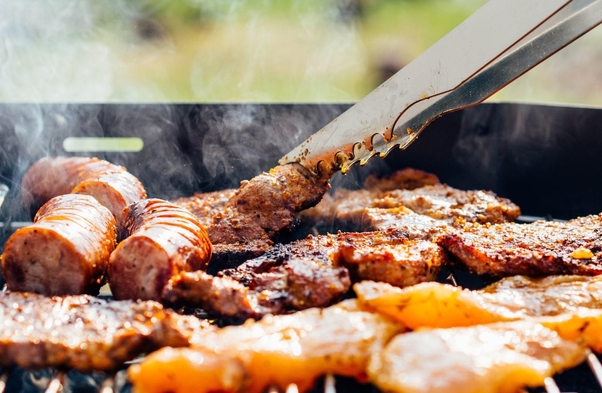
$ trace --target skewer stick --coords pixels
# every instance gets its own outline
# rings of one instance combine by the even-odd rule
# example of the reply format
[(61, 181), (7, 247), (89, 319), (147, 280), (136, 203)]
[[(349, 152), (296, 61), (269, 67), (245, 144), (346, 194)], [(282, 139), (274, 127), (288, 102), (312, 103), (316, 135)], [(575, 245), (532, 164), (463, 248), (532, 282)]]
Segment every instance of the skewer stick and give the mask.
[(561, 393), (560, 389), (552, 377), (548, 377), (544, 379), (544, 387), (547, 393)]
[(293, 383), (292, 383), (287, 386), (286, 391), (285, 393), (299, 393), (299, 390), (297, 385)]
[(114, 393), (114, 377), (112, 376), (108, 376), (103, 382), (100, 388), (100, 389), (99, 393)]
[(64, 373), (60, 372), (53, 378), (52, 378), (48, 386), (45, 391), (45, 393), (57, 393), (61, 392), (63, 388), (62, 381), (64, 377)]
[(598, 359), (595, 354), (590, 351), (588, 351), (587, 360), (589, 366), (597, 380), (599, 385), (602, 387), (602, 365)]
[(9, 374), (8, 370), (3, 370), (2, 374), (0, 377), (0, 393), (4, 393), (4, 392), (6, 388), (6, 383), (8, 378), (8, 374)]
[(453, 285), (457, 287), (458, 286), (457, 281), (453, 273), (453, 272), (450, 271), (449, 275), (448, 275), (447, 279), (450, 280)]
[(324, 382), (324, 393), (336, 393), (335, 379), (333, 374), (329, 373), (327, 373)]

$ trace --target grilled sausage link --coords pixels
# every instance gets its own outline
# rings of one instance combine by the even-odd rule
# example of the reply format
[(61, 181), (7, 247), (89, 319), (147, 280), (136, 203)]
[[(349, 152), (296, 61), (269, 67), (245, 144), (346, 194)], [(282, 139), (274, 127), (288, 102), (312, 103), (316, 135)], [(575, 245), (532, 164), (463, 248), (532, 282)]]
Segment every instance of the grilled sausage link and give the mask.
[(51, 295), (84, 294), (96, 294), (104, 281), (110, 254), (115, 249), (117, 233), (116, 222), (111, 212), (92, 197), (85, 195), (68, 194), (51, 199), (37, 212), (32, 225), (17, 230), (7, 241), (2, 256), (2, 272), (9, 290), (35, 292)]
[(146, 192), (139, 180), (128, 172), (122, 167), (97, 158), (81, 157), (46, 157), (33, 164), (26, 173), (22, 182), (22, 196), (24, 205), (32, 214), (42, 205), (55, 196), (71, 193), (87, 194), (94, 197), (114, 214), (118, 224), (121, 222), (123, 209), (130, 204), (146, 198)]
[(129, 206), (124, 211), (123, 228), (131, 235), (121, 242), (110, 257), (108, 272), (109, 285), (115, 298), (122, 299), (160, 300), (163, 288), (172, 276), (185, 271), (205, 270), (211, 257), (212, 249), (206, 230), (189, 211), (170, 202), (158, 199), (149, 199), (140, 201)]

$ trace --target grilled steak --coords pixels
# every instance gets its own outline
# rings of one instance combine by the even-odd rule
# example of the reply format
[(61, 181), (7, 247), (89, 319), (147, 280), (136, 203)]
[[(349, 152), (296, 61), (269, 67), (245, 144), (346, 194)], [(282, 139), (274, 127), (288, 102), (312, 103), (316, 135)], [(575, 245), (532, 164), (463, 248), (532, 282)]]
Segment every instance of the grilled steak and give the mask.
[(81, 371), (100, 370), (110, 371), (141, 354), (166, 346), (178, 347), (188, 346), (192, 336), (210, 325), (194, 317), (182, 316), (164, 308), (157, 302), (107, 301), (85, 295), (58, 297), (48, 297), (31, 293), (0, 292), (0, 311), (2, 315), (0, 334), (0, 365), (5, 366), (17, 365), (26, 368), (63, 367), (76, 369)]
[(461, 229), (441, 237), (440, 244), (449, 251), (470, 271), (479, 275), (493, 277), (502, 277), (514, 275), (540, 276), (560, 274), (595, 275), (602, 273), (602, 215), (593, 215), (562, 222), (548, 222), (540, 221), (528, 224), (507, 223), (491, 225), (467, 224)]
[(158, 199), (145, 199), (127, 207), (124, 213), (124, 228), (130, 235), (122, 241), (111, 255), (108, 270), (108, 278), (112, 293), (118, 299), (131, 299), (160, 300), (163, 288), (169, 279), (180, 272), (206, 269), (211, 256), (212, 248), (205, 229), (193, 214), (180, 206)]
[[(407, 224), (414, 237), (427, 238), (421, 229), (416, 230), (416, 224), (422, 227), (439, 227), (431, 235), (435, 237), (442, 231), (447, 230), (446, 225), (451, 224), (459, 219), (467, 222), (496, 223), (512, 221), (520, 215), (520, 209), (513, 203), (490, 192), (482, 191), (467, 191), (459, 190), (443, 184), (434, 184), (437, 178), (420, 171), (416, 171), (423, 177), (417, 175), (413, 178), (409, 174), (416, 170), (407, 169), (394, 173), (391, 177), (378, 180), (370, 178), (366, 181), (364, 189), (358, 190), (338, 189), (309, 211), (302, 213), (301, 218), (308, 221), (319, 228), (338, 228), (345, 231), (371, 231), (389, 228), (404, 228)], [(420, 217), (407, 217), (412, 212), (421, 215)]]
[(219, 272), (217, 277), (200, 272), (182, 274), (171, 280), (163, 294), (169, 302), (190, 304), (218, 315), (243, 318), (252, 317), (257, 318), (267, 313), (278, 314), (289, 311), (329, 305), (342, 297), (349, 290), (351, 280), (375, 279), (403, 286), (435, 279), (441, 267), (446, 261), (446, 255), (442, 249), (431, 242), (407, 239), (404, 231), (389, 230), (380, 232), (356, 233), (344, 233), (314, 236), (288, 244), (279, 244), (260, 257), (250, 260), (233, 269), (226, 269)]
[(379, 351), (391, 337), (403, 329), (380, 315), (358, 309), (355, 300), (349, 300), (325, 309), (309, 309), (289, 315), (267, 317), (258, 322), (248, 322), (241, 326), (228, 327), (202, 335), (203, 340), (190, 349), (165, 349), (150, 355), (139, 365), (131, 368), (129, 374), (137, 391), (152, 392), (176, 391), (181, 392), (208, 392), (215, 391), (264, 392), (270, 385), (284, 390), (294, 382), (300, 391), (308, 391), (319, 376), (331, 373), (365, 380), (368, 359), (371, 353)]
[(173, 203), (186, 209), (196, 216), (200, 223), (207, 228), (208, 228), (214, 215), (223, 209), (236, 192), (237, 191), (233, 189), (203, 193), (196, 193), (190, 197), (183, 197), (172, 201)]
[(200, 271), (180, 274), (170, 280), (164, 291), (164, 297), (167, 301), (180, 304), (182, 303), (202, 308), (211, 314), (239, 319), (259, 318), (267, 314), (279, 314), (314, 307), (324, 307), (335, 303), (349, 290), (351, 283), (347, 269), (326, 266), (315, 260), (294, 258), (264, 273), (246, 275), (245, 281), (238, 281), (226, 275), (216, 277)]
[(53, 198), (40, 209), (34, 219), (34, 223), (13, 233), (6, 243), (2, 257), (2, 272), (9, 289), (16, 291), (29, 291), (52, 295), (96, 293), (104, 281), (110, 253), (115, 249), (117, 235), (115, 219), (111, 212), (92, 197), (85, 195), (68, 194)]
[(96, 158), (80, 157), (46, 157), (33, 164), (26, 173), (22, 182), (22, 195), (24, 206), (33, 213), (48, 200), (56, 196), (72, 193), (91, 195), (114, 214), (119, 225), (123, 208), (130, 204), (146, 197), (146, 192), (139, 180), (128, 172), (124, 168)]

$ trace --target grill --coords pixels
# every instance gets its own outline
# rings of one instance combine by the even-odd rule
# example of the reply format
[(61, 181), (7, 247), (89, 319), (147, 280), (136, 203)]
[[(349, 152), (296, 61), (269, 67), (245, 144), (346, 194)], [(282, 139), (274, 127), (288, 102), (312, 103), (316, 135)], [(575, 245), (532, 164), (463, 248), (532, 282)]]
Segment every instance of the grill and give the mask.
[[(8, 192), (0, 209), (0, 248), (14, 230), (28, 223), (31, 218), (22, 210), (18, 186), (25, 171), (36, 160), (47, 155), (93, 155), (124, 166), (141, 180), (151, 196), (168, 199), (189, 195), (196, 191), (210, 191), (237, 187), (239, 182), (273, 166), (281, 156), (350, 106), (346, 104), (146, 104), (1, 104), (0, 109), (0, 182), (8, 185)], [(374, 159), (365, 167), (355, 167), (346, 177), (338, 174), (332, 180), (333, 187), (358, 188), (369, 173), (386, 173), (409, 166), (436, 173), (443, 182), (460, 189), (489, 189), (516, 202), (525, 214), (521, 219), (567, 219), (602, 211), (602, 184), (598, 181), (602, 176), (602, 138), (602, 109), (591, 108), (507, 103), (503, 104), (484, 104), (447, 115), (434, 122), (408, 150), (392, 152), (385, 160)], [(112, 375), (101, 373), (82, 374), (74, 371), (49, 369), (32, 371), (9, 368), (1, 370), (0, 391), (60, 391), (121, 392), (130, 390), (123, 369)], [(545, 388), (534, 391), (587, 393), (601, 391), (602, 367), (596, 356), (591, 353), (587, 363), (547, 380)], [(337, 391), (376, 391), (373, 387), (342, 378), (326, 376), (317, 384), (315, 391), (331, 393)], [(85, 141), (72, 138), (139, 138), (133, 145), (124, 139), (106, 140), (119, 143), (100, 152), (87, 149)], [(482, 286), (482, 282), (465, 272), (451, 272), (448, 281), (470, 288)], [(297, 391), (292, 384), (286, 392)]]

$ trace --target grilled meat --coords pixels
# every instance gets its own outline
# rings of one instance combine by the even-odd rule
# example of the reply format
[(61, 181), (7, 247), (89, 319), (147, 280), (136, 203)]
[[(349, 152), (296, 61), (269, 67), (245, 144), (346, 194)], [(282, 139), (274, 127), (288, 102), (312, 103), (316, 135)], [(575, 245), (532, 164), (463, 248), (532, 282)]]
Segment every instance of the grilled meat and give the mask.
[[(459, 220), (468, 222), (495, 223), (512, 221), (520, 215), (520, 209), (514, 203), (491, 192), (481, 191), (467, 191), (459, 190), (443, 184), (438, 184), (436, 177), (417, 170), (420, 175), (411, 176), (414, 170), (406, 169), (395, 173), (388, 178), (380, 179), (368, 178), (363, 189), (359, 190), (339, 189), (327, 197), (314, 208), (302, 213), (301, 217), (319, 227), (332, 227), (347, 231), (371, 231), (389, 228), (407, 228), (416, 237), (425, 238), (430, 235), (436, 238), (440, 233), (448, 230), (447, 225)], [(436, 228), (431, 234), (424, 234), (417, 226), (421, 227)], [(411, 213), (420, 215), (412, 218)]]
[(433, 327), (440, 328), (472, 325), (531, 318), (571, 314), (583, 309), (602, 309), (602, 279), (598, 277), (574, 276), (551, 276), (539, 279), (535, 279), (522, 276), (516, 276), (503, 279), (480, 290), (475, 291), (433, 282), (425, 283), (402, 289), (393, 287), (387, 284), (365, 281), (354, 285), (354, 289), (362, 305), (368, 309), (387, 315), (412, 329), (424, 327)]
[(497, 277), (516, 275), (539, 276), (558, 274), (597, 275), (602, 273), (602, 215), (593, 215), (562, 222), (548, 222), (540, 221), (528, 224), (507, 223), (494, 225), (467, 224), (461, 229), (441, 237), (440, 244), (458, 258), (461, 264), (470, 271), (482, 276)]
[(516, 392), (525, 387), (543, 386), (545, 378), (565, 369), (576, 366), (585, 359), (585, 351), (583, 346), (560, 337), (558, 333), (534, 321), (519, 321), (496, 324), (446, 329), (427, 330), (398, 335), (391, 340), (382, 351), (374, 353), (370, 360), (368, 372), (371, 381), (385, 392), (462, 392), (466, 393), (479, 392), (499, 393), (504, 392)]
[(280, 314), (295, 310), (300, 310), (312, 307), (324, 307), (335, 303), (349, 290), (351, 283), (347, 269), (323, 265), (317, 260), (293, 258), (279, 266), (275, 267), (264, 273), (247, 275), (248, 279), (238, 281), (226, 275), (216, 277), (200, 271), (180, 274), (171, 279), (164, 290), (163, 298), (172, 303), (186, 304), (202, 308), (211, 314), (239, 319), (259, 318), (267, 314)]
[(363, 380), (370, 353), (379, 350), (390, 338), (401, 330), (400, 326), (379, 315), (359, 310), (354, 299), (325, 309), (310, 309), (284, 316), (267, 317), (258, 322), (248, 322), (241, 326), (228, 327), (202, 336), (202, 340), (190, 350), (176, 350), (166, 349), (150, 355), (138, 366), (131, 367), (129, 374), (136, 390), (140, 392), (155, 392), (176, 391), (180, 392), (227, 391), (261, 392), (271, 385), (284, 389), (293, 382), (302, 391), (309, 389), (320, 375), (331, 373), (352, 377)]
[(300, 164), (288, 164), (273, 168), (267, 173), (263, 173), (248, 181), (242, 182), (240, 187), (228, 202), (224, 211), (213, 216), (209, 231), (212, 243), (243, 243), (247, 241), (259, 239), (269, 239), (285, 230), (289, 229), (296, 223), (296, 213), (317, 204), (324, 194), (330, 188), (328, 176), (315, 176)]
[(196, 193), (190, 197), (183, 197), (172, 201), (173, 203), (186, 209), (196, 216), (200, 223), (207, 228), (209, 227), (213, 215), (224, 209), (229, 200), (232, 198), (236, 191), (235, 189), (228, 189), (226, 190), (203, 193)]
[(226, 269), (219, 272), (217, 278), (200, 272), (183, 274), (171, 280), (164, 293), (165, 299), (171, 302), (189, 304), (223, 316), (245, 318), (250, 317), (257, 318), (267, 313), (278, 314), (293, 310), (329, 305), (342, 297), (350, 287), (351, 280), (374, 279), (402, 286), (435, 279), (446, 259), (446, 255), (442, 249), (431, 242), (407, 239), (403, 231), (388, 230), (374, 233), (344, 233), (314, 236), (288, 244), (279, 244), (261, 256), (246, 262), (234, 269)]
[(29, 291), (52, 295), (95, 293), (103, 283), (110, 254), (115, 249), (117, 232), (115, 219), (111, 212), (92, 197), (85, 195), (68, 194), (53, 198), (40, 209), (34, 219), (34, 223), (13, 233), (5, 245), (2, 257), (2, 272), (9, 289), (16, 291)]
[(0, 311), (3, 316), (0, 322), (0, 365), (5, 366), (17, 365), (26, 368), (63, 367), (76, 369), (81, 371), (100, 370), (110, 371), (141, 354), (165, 346), (179, 347), (188, 346), (191, 338), (211, 325), (194, 317), (182, 316), (164, 308), (157, 302), (107, 301), (85, 295), (58, 297), (48, 297), (31, 293), (0, 292)]
[(128, 206), (124, 213), (124, 228), (130, 235), (120, 243), (111, 255), (108, 270), (108, 277), (112, 294), (118, 299), (131, 299), (160, 300), (163, 288), (171, 277), (181, 272), (206, 269), (211, 256), (212, 248), (206, 231), (194, 215), (184, 208), (160, 199), (145, 199)]
[(377, 174), (373, 174), (366, 178), (364, 184), (364, 188), (373, 191), (387, 191), (401, 189), (405, 189), (410, 190), (429, 185), (435, 185), (440, 183), (439, 179), (436, 175), (420, 170), (412, 168), (404, 168), (386, 176), (381, 176)]
[(96, 158), (80, 157), (46, 157), (33, 164), (26, 173), (22, 182), (22, 197), (25, 208), (32, 212), (36, 212), (40, 206), (53, 197), (70, 193), (91, 195), (114, 214), (119, 225), (121, 222), (122, 210), (128, 205), (146, 197), (146, 192), (139, 180), (128, 172), (124, 168)]

